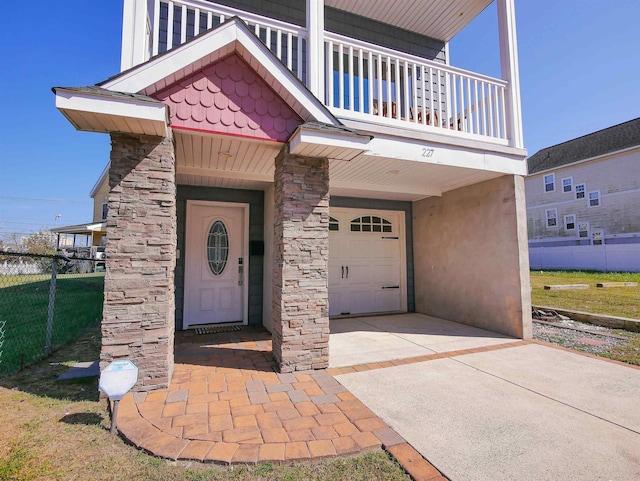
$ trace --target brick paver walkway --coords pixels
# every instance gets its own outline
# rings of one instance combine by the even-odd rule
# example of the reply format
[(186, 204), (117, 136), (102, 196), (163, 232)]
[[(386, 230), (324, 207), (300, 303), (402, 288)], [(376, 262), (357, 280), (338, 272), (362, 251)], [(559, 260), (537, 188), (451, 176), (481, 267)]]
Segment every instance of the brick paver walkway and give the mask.
[(254, 463), (262, 461), (281, 462), (355, 454), (384, 447), (418, 480), (444, 479), (438, 471), (425, 460), (402, 438), (340, 384), (326, 371), (286, 374), (275, 373), (272, 359), (270, 334), (262, 329), (245, 328), (240, 332), (200, 335), (189, 332), (176, 334), (176, 365), (170, 389), (145, 393), (128, 394), (120, 403), (117, 426), (123, 436), (137, 446), (157, 456), (173, 459), (226, 463)]

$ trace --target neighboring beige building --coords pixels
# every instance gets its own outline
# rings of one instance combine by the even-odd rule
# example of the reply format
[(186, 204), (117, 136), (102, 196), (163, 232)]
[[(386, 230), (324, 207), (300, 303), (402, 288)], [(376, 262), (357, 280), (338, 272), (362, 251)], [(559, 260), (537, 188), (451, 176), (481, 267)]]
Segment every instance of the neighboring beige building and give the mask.
[(528, 159), (529, 176), (525, 180), (526, 190), (530, 261), (532, 269), (587, 269), (609, 271), (640, 271), (640, 118), (638, 118), (561, 144), (543, 149)]

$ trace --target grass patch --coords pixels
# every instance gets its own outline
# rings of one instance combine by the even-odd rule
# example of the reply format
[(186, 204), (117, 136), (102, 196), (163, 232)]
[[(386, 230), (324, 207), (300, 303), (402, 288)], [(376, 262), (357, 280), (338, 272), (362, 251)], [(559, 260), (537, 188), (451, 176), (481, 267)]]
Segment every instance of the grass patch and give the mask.
[(172, 462), (152, 457), (127, 444), (121, 438), (109, 434), (110, 423), (105, 400), (99, 401), (96, 378), (83, 381), (55, 382), (56, 378), (73, 362), (98, 359), (100, 345), (100, 326), (94, 325), (75, 341), (58, 350), (50, 357), (0, 381), (0, 424), (2, 431), (0, 438), (0, 480), (32, 481), (67, 480), (198, 481), (298, 481), (307, 480), (330, 481), (410, 481), (403, 469), (383, 452), (375, 452), (355, 457), (282, 465), (270, 463), (251, 465), (223, 466), (193, 462)]
[[(0, 356), (0, 374), (13, 372), (42, 358), (45, 354), (50, 282), (48, 276), (36, 275), (0, 276), (0, 321), (4, 327), (4, 339)], [(89, 325), (98, 321), (102, 313), (104, 273), (76, 275), (72, 274), (57, 276), (55, 306), (51, 344), (53, 349), (68, 343)]]
[(602, 356), (619, 361), (640, 366), (640, 335), (636, 334), (635, 336), (629, 338), (624, 345), (614, 347), (608, 352), (601, 354)]
[[(533, 305), (587, 312), (636, 319), (640, 319), (640, 287), (626, 287), (602, 289), (596, 287), (596, 282), (640, 282), (640, 273), (614, 273), (567, 271), (531, 271), (532, 300)], [(574, 290), (558, 291), (544, 290), (544, 286), (552, 284), (587, 284), (591, 287), (587, 290)]]

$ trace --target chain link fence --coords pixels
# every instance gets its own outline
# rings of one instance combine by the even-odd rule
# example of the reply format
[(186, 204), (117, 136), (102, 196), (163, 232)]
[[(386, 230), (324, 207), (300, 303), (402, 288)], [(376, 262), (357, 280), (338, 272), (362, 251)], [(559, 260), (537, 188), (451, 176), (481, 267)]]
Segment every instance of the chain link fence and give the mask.
[(56, 349), (74, 339), (89, 326), (100, 320), (102, 314), (104, 275), (104, 261), (85, 258), (68, 258), (64, 256), (9, 253), (0, 253), (0, 375), (14, 372), (47, 356)]

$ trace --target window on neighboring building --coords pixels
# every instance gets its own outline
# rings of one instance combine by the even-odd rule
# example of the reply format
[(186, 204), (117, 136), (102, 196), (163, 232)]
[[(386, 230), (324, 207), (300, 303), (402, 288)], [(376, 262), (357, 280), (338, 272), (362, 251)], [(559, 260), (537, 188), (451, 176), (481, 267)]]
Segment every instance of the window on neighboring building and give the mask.
[(587, 185), (583, 183), (581, 184), (576, 184), (575, 187), (575, 195), (576, 199), (581, 199), (585, 198), (586, 186)]
[(578, 236), (581, 238), (588, 238), (589, 236), (589, 223), (587, 222), (583, 222), (578, 224)]
[(107, 218), (108, 209), (108, 205), (107, 203), (103, 203), (102, 206), (102, 220), (106, 220)]
[(592, 233), (592, 244), (595, 245), (603, 245), (604, 241), (604, 237), (603, 232), (602, 230), (594, 230)]
[(601, 204), (600, 195), (600, 191), (592, 191), (594, 192), (589, 192), (589, 207), (593, 207), (602, 205)]
[(552, 228), (557, 227), (557, 209), (547, 209), (546, 212), (546, 224), (547, 228)]
[(566, 215), (564, 216), (564, 220), (565, 230), (569, 231), (570, 230), (575, 230), (576, 224), (576, 216), (572, 214), (573, 215)]
[(555, 190), (555, 174), (549, 174), (544, 176), (544, 188), (545, 192), (551, 192)]
[(72, 234), (59, 234), (58, 239), (58, 248), (73, 247), (74, 245), (74, 235)]
[(573, 191), (573, 177), (562, 178), (562, 187), (563, 193), (568, 193)]

